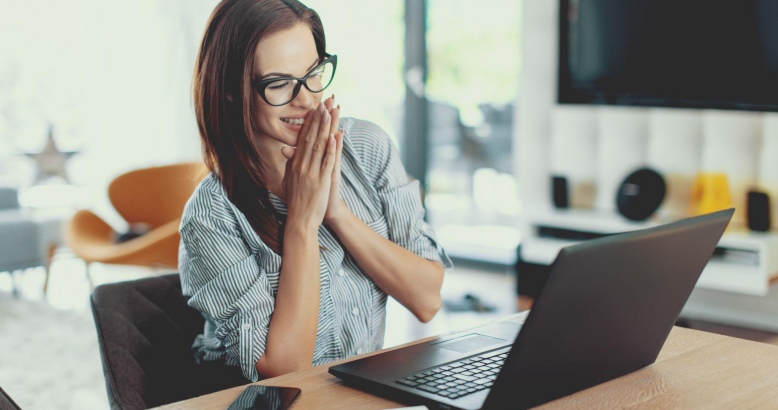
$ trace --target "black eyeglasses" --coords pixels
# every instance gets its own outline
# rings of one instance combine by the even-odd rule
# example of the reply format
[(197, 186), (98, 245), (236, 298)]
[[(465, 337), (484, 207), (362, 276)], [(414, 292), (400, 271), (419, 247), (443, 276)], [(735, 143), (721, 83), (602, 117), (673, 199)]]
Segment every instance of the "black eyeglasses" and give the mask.
[(252, 82), (252, 85), (265, 102), (273, 106), (282, 106), (292, 101), (298, 94), (303, 84), (311, 93), (319, 93), (328, 87), (334, 77), (337, 61), (337, 55), (328, 55), (326, 59), (307, 73), (304, 77), (300, 78), (290, 77), (278, 77)]

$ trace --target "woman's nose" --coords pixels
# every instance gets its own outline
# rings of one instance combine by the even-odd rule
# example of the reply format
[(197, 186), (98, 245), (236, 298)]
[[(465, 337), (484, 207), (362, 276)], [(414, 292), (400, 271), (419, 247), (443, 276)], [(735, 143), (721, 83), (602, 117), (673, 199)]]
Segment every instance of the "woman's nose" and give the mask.
[(295, 106), (304, 108), (309, 109), (316, 106), (316, 95), (308, 90), (305, 86), (302, 86), (300, 90), (293, 100), (292, 100), (291, 104)]

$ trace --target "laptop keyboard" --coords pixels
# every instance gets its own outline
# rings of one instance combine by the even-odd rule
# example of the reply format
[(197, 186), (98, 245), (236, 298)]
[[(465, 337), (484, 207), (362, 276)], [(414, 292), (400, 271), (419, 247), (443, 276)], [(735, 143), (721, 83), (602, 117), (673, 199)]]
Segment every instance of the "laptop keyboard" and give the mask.
[(490, 352), (483, 355), (468, 358), (460, 361), (449, 363), (443, 366), (426, 370), (394, 381), (399, 384), (450, 399), (456, 399), (491, 387), (499, 372), (507, 356), (508, 352), (500, 353)]

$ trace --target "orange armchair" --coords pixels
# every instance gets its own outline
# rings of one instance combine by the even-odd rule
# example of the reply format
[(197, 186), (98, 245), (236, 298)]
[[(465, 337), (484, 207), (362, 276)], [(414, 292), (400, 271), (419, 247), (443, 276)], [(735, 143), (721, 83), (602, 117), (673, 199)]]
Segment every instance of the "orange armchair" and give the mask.
[(75, 254), (89, 265), (92, 262), (135, 265), (153, 267), (178, 267), (178, 249), (180, 238), (178, 230), (184, 206), (198, 184), (207, 173), (207, 168), (201, 163), (182, 163), (178, 164), (140, 169), (128, 172), (117, 177), (110, 184), (108, 190), (109, 199), (120, 215), (131, 225), (142, 224), (148, 227), (149, 231), (137, 237), (118, 243), (114, 240), (119, 234), (101, 218), (89, 210), (79, 210), (68, 222), (65, 229), (65, 241)]

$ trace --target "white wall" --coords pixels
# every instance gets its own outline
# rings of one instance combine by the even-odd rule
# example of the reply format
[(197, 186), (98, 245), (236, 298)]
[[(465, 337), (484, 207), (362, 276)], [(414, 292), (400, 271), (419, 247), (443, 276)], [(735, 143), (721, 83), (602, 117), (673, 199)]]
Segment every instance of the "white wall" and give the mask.
[(771, 197), (774, 215), (778, 214), (778, 114), (732, 111), (560, 105), (556, 104), (558, 0), (524, 0), (522, 35), (523, 50), (519, 97), (516, 114), (515, 155), (516, 171), (520, 182), (523, 208), (528, 214), (551, 207), (550, 178), (551, 173), (567, 173), (569, 178), (586, 180), (593, 178), (597, 189), (594, 207), (612, 211), (615, 207), (616, 186), (634, 169), (648, 164), (666, 177), (669, 192), (660, 212), (670, 216), (683, 216), (688, 210), (689, 190), (693, 176), (699, 172), (725, 172), (728, 176), (734, 202), (737, 209), (735, 219), (743, 223), (745, 216), (745, 196), (748, 189), (758, 188), (767, 190)]

